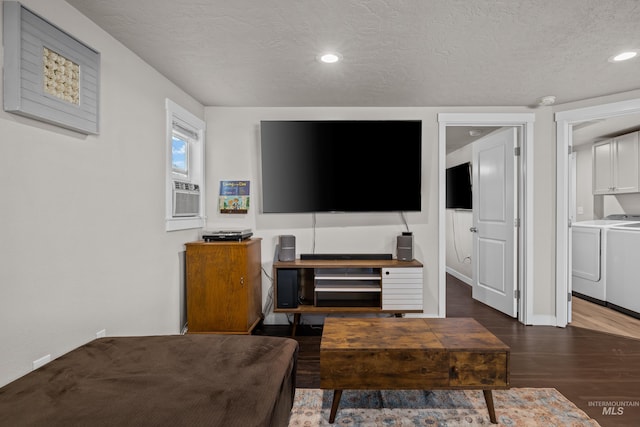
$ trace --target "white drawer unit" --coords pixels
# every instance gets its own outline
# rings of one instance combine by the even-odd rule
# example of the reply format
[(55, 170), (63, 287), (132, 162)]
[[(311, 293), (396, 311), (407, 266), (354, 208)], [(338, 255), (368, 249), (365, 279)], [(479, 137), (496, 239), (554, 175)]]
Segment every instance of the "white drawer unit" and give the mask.
[(423, 310), (423, 268), (419, 267), (408, 267), (406, 268), (383, 268), (382, 273), (382, 310)]

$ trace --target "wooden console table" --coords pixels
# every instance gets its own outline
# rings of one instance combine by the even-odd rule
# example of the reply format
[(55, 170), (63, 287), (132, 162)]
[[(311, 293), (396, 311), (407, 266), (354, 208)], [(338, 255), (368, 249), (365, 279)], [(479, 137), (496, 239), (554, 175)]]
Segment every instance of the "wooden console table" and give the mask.
[(423, 265), (418, 261), (379, 260), (345, 259), (328, 260), (324, 259), (312, 260), (298, 260), (292, 261), (275, 261), (273, 265), (274, 289), (275, 300), (274, 312), (293, 314), (292, 336), (294, 336), (302, 314), (361, 313), (389, 313), (399, 315), (403, 313), (421, 313), (423, 308)]
[(419, 319), (415, 318), (363, 318), (359, 319), (337, 318), (326, 318), (324, 325), (320, 353), (320, 365), (321, 389), (333, 389), (334, 393), (329, 422), (333, 424), (343, 389), (417, 389), (421, 390), (444, 389), (482, 389), (492, 424), (497, 422), (493, 403), (492, 389), (509, 389), (509, 362), (510, 348), (472, 318)]

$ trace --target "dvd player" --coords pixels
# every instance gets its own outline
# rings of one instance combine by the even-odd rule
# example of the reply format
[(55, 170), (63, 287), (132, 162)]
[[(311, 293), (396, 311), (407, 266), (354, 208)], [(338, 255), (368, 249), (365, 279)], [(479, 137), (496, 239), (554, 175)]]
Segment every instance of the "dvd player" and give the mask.
[(203, 232), (202, 238), (205, 242), (218, 241), (241, 241), (250, 238), (253, 234), (249, 228), (244, 230), (225, 230), (207, 231)]

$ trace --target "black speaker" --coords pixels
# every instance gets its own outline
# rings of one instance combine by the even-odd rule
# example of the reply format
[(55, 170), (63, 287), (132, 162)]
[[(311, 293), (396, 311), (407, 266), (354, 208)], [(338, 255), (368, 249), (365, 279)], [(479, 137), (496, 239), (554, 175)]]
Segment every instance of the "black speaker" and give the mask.
[(411, 261), (414, 259), (413, 254), (413, 238), (412, 233), (408, 232), (403, 232), (402, 236), (397, 236), (397, 259), (400, 261)]
[(296, 252), (295, 245), (295, 235), (280, 235), (278, 248), (279, 246), (278, 261), (295, 261)]
[(294, 269), (277, 269), (277, 308), (294, 308), (298, 307), (298, 270)]

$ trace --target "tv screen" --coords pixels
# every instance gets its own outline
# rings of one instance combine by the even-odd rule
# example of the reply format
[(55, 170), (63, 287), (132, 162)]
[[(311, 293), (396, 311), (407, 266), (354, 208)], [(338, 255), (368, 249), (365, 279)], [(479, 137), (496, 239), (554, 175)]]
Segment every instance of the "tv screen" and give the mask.
[(472, 209), (472, 192), (471, 163), (467, 162), (456, 166), (451, 167), (446, 170), (446, 209)]
[(421, 121), (400, 120), (396, 121), (261, 121), (261, 134), (262, 204), (264, 213), (417, 211), (421, 211)]

